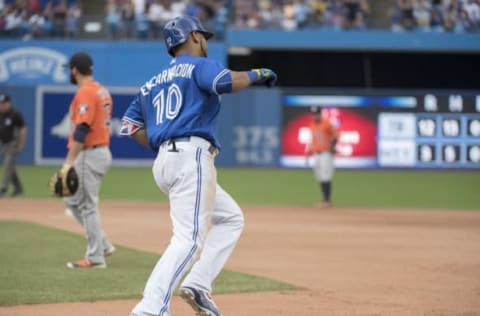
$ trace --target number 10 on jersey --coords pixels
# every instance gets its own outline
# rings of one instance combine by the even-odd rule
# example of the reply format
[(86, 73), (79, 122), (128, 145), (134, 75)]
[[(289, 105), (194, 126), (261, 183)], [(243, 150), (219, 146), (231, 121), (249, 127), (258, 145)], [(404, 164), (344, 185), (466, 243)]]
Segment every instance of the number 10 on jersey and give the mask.
[(171, 120), (175, 119), (179, 112), (182, 106), (183, 97), (180, 88), (175, 84), (171, 84), (168, 88), (165, 96), (165, 89), (161, 89), (153, 99), (153, 105), (156, 110), (156, 125), (162, 124), (166, 120)]

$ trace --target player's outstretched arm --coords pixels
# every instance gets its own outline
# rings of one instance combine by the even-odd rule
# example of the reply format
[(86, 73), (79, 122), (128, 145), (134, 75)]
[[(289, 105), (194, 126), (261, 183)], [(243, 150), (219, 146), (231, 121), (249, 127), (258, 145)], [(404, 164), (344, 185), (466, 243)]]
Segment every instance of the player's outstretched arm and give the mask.
[(277, 77), (276, 73), (270, 69), (264, 68), (258, 69), (253, 69), (249, 71), (240, 71), (242, 72), (235, 71), (231, 71), (232, 85), (232, 92), (236, 92), (246, 88), (252, 85), (264, 85), (268, 87), (272, 87), (276, 83)]

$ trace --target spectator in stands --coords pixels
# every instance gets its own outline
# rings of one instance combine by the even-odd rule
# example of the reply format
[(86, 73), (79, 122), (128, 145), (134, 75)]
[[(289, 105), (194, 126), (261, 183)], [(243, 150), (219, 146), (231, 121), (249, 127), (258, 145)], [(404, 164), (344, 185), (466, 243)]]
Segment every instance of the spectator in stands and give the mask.
[[(247, 28), (258, 27), (260, 23), (259, 24), (258, 17), (258, 7), (254, 1), (250, 1), (234, 0), (234, 14), (235, 12), (234, 26), (237, 28)], [(187, 14), (192, 15), (188, 12), (187, 10)]]
[(164, 9), (162, 5), (159, 0), (153, 0), (148, 7), (148, 11), (146, 13), (148, 19), (149, 29), (149, 38), (152, 39), (158, 39), (161, 37), (162, 21), (162, 17)]
[(133, 1), (134, 0), (124, 0), (122, 4), (121, 5), (121, 22), (123, 30), (123, 38), (128, 39), (135, 38), (136, 36), (135, 7)]
[(81, 11), (77, 4), (75, 3), (69, 6), (67, 11), (66, 28), (66, 37), (69, 38), (77, 38), (78, 36), (78, 19), (79, 19), (81, 15)]
[(309, 17), (311, 13), (311, 8), (309, 4), (307, 4), (307, 2), (303, 0), (294, 0), (293, 4), (294, 6), (294, 13), (296, 22), (299, 29), (305, 28), (308, 24), (309, 20)]
[(341, 30), (343, 29), (345, 24), (344, 19), (345, 18), (343, 2), (342, 0), (334, 0), (332, 4), (329, 7), (327, 11), (329, 23), (335, 30)]
[(67, 11), (67, 7), (66, 0), (62, 0), (55, 4), (53, 8), (52, 21), (52, 37), (58, 37), (62, 38), (66, 36), (66, 29)]
[(325, 22), (324, 16), (328, 6), (329, 2), (329, 0), (311, 0), (310, 3), (311, 8), (310, 21), (312, 25), (323, 25)]
[(431, 0), (432, 5), (432, 9), (433, 8), (441, 9), (443, 5), (443, 0)]
[(144, 10), (138, 10), (135, 17), (136, 25), (137, 38), (141, 40), (147, 40), (148, 38), (149, 26), (148, 18), (146, 14), (146, 12), (148, 12), (149, 3), (145, 3), (144, 6)]
[(454, 30), (456, 21), (459, 17), (459, 13), (461, 10), (461, 3), (457, 0), (452, 0), (450, 3), (445, 6), (444, 5), (443, 18), (443, 30), (449, 32), (453, 31)]
[(1, 37), (5, 36), (4, 32), (5, 28), (5, 18), (3, 10), (3, 8), (1, 8), (0, 11), (0, 37)]
[(414, 4), (414, 8), (413, 13), (416, 23), (418, 30), (423, 31), (430, 31), (430, 24), (432, 8), (431, 3), (427, 0), (416, 0)]
[(215, 0), (213, 4), (213, 9), (215, 13), (214, 15), (213, 22), (213, 29), (217, 40), (222, 40), (225, 38), (225, 34), (227, 26), (228, 16), (228, 11), (224, 4), (225, 3), (221, 0)]
[(295, 18), (295, 7), (293, 1), (286, 1), (283, 5), (283, 17), (281, 25), (283, 29), (287, 31), (291, 31), (297, 29), (298, 25), (297, 21)]
[(28, 0), (28, 11), (31, 13), (37, 13), (41, 11), (41, 5), (39, 0)]
[(135, 9), (136, 16), (137, 16), (141, 13), (145, 13), (146, 12), (145, 9), (146, 4), (150, 2), (152, 0), (133, 0), (133, 2)]
[(394, 7), (392, 17), (392, 31), (410, 31), (416, 29), (416, 23), (415, 19), (414, 14), (413, 0), (397, 0)]
[(467, 0), (465, 4), (464, 2), (463, 8), (467, 16), (469, 21), (471, 22), (472, 26), (470, 30), (473, 31), (478, 31), (480, 27), (480, 0)]
[(43, 12), (36, 12), (31, 15), (29, 21), (29, 32), (30, 38), (40, 38), (46, 36), (45, 29), (45, 22), (46, 24), (45, 18)]
[(282, 8), (279, 4), (268, 1), (260, 1), (259, 3), (258, 10), (259, 28), (264, 29), (279, 28), (281, 27), (281, 23), (283, 16), (283, 12)]
[(366, 29), (365, 19), (365, 15), (369, 12), (369, 6), (366, 0), (344, 0), (343, 5), (344, 10), (343, 29)]
[(29, 22), (30, 14), (27, 10), (23, 10), (21, 13), (21, 19), (19, 27), (19, 36), (23, 39), (29, 39)]
[[(177, 17), (183, 15), (186, 9), (186, 2), (188, 1), (182, 0), (171, 0), (171, 4), (170, 4), (173, 18), (174, 17)], [(212, 9), (213, 8), (213, 4), (211, 4)]]
[(10, 37), (18, 37), (19, 35), (19, 27), (21, 23), (21, 10), (18, 8), (12, 5), (6, 5), (4, 9), (4, 14), (5, 18), (4, 19), (4, 32), (5, 36)]
[(443, 32), (443, 26), (444, 24), (442, 12), (441, 10), (442, 6), (437, 6), (432, 9), (431, 16), (430, 25), (430, 29), (435, 32)]
[(117, 5), (117, 4), (115, 0), (108, 0), (106, 6), (106, 17), (107, 31), (107, 35), (109, 39), (116, 39), (120, 38), (121, 30), (122, 28), (121, 23), (121, 19), (120, 15), (121, 15), (120, 9)]
[(470, 32), (475, 30), (475, 26), (470, 19), (468, 14), (465, 10), (461, 10), (458, 14), (457, 19), (454, 21), (453, 32), (458, 33)]
[[(212, 25), (214, 17), (215, 17), (215, 11), (213, 3), (213, 0), (212, 1), (208, 0), (197, 0), (197, 5), (199, 9), (196, 16), (207, 29), (213, 29), (213, 25)], [(179, 15), (174, 15), (174, 17), (178, 16)]]

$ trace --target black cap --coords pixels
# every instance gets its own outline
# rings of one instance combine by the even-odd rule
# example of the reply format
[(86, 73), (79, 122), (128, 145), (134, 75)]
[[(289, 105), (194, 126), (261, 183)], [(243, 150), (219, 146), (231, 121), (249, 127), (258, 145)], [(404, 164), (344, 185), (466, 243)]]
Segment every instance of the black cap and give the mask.
[(93, 61), (90, 55), (84, 52), (78, 52), (71, 56), (71, 57), (68, 64), (65, 64), (64, 67), (68, 67), (70, 68), (74, 67), (77, 68), (80, 73), (85, 74), (90, 74), (92, 71), (93, 65)]
[(9, 102), (10, 100), (10, 96), (6, 94), (1, 93), (0, 96), (0, 102)]

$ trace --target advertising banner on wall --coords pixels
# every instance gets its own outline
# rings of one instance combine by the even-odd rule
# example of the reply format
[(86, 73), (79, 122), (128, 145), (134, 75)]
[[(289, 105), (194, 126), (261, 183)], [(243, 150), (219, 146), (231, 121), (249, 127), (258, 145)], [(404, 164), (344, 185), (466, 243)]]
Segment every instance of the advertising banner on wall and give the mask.
[[(41, 86), (37, 87), (36, 108), (35, 156), (35, 163), (41, 165), (57, 165), (63, 163), (67, 150), (66, 146), (71, 127), (70, 126), (69, 109), (70, 103), (76, 90), (76, 87), (46, 86)], [(121, 119), (127, 107), (131, 101), (137, 90), (136, 88), (114, 88), (109, 88), (112, 95), (113, 101), (113, 107), (111, 125), (111, 150), (115, 165), (125, 165), (130, 166), (147, 165), (151, 165), (154, 156), (153, 152), (143, 147), (130, 138), (124, 136), (120, 136)]]

